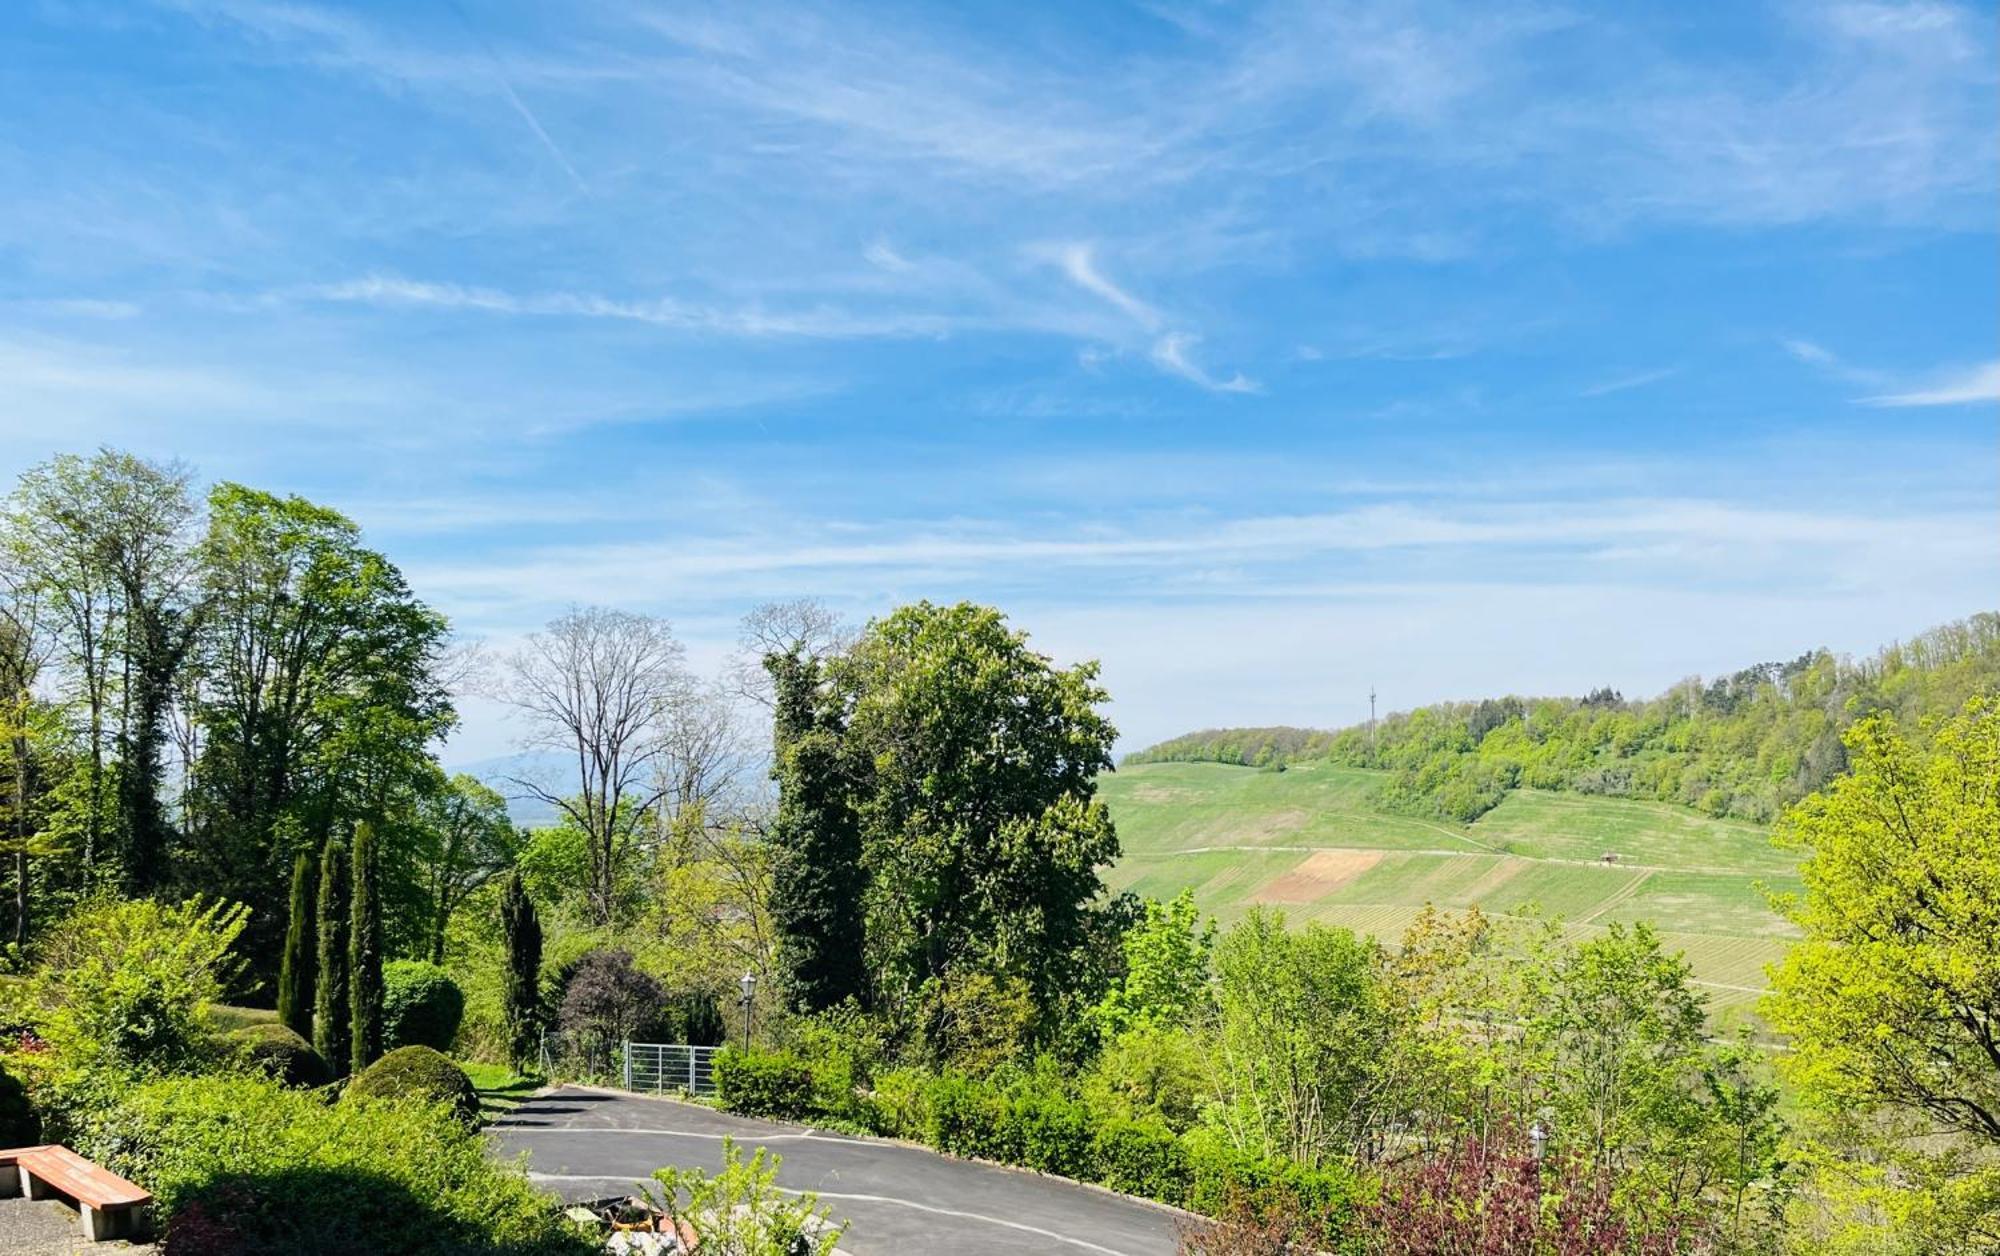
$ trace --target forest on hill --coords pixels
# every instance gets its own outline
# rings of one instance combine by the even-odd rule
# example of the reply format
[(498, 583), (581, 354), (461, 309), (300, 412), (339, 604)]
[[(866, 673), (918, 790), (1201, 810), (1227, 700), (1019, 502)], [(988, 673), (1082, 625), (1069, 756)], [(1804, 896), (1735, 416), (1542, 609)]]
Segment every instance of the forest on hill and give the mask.
[(1124, 763), (1217, 762), (1269, 768), (1320, 759), (1392, 772), (1379, 801), (1393, 809), (1467, 822), (1494, 808), (1511, 789), (1525, 787), (1677, 803), (1711, 814), (1767, 823), (1847, 769), (1842, 737), (1847, 728), (1879, 712), (1917, 736), (1926, 718), (1955, 713), (1970, 696), (2000, 687), (2000, 613), (1984, 612), (1935, 628), (1858, 660), (1817, 649), (1787, 662), (1762, 663), (1715, 679), (1689, 678), (1650, 700), (1629, 700), (1608, 687), (1581, 697), (1504, 697), (1434, 704), (1336, 731), (1283, 727), (1202, 730), (1127, 755)]

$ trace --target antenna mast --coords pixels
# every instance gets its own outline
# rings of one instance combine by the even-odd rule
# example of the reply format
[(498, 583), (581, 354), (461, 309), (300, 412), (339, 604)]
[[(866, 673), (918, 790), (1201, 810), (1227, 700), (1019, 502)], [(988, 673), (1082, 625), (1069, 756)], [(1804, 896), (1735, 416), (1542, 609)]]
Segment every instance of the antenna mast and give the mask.
[(1370, 718), (1369, 722), (1371, 761), (1372, 763), (1376, 753), (1376, 692), (1372, 684), (1369, 696), (1370, 706)]

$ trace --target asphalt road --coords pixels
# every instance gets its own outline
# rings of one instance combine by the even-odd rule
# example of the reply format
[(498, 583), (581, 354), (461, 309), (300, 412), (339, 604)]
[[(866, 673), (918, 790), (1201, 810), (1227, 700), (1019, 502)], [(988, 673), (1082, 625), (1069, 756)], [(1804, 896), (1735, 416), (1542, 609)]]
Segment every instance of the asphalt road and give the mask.
[(661, 1165), (719, 1167), (722, 1137), (730, 1134), (747, 1153), (762, 1144), (782, 1158), (777, 1183), (790, 1190), (816, 1192), (835, 1219), (851, 1223), (839, 1246), (856, 1256), (1013, 1256), (1049, 1253), (1094, 1253), (1098, 1256), (1169, 1256), (1177, 1250), (1174, 1213), (1155, 1205), (1037, 1174), (953, 1159), (919, 1148), (728, 1115), (699, 1105), (568, 1086), (531, 1099), (488, 1128), (501, 1156), (528, 1154), (530, 1177), (567, 1200), (588, 1200), (629, 1193)]

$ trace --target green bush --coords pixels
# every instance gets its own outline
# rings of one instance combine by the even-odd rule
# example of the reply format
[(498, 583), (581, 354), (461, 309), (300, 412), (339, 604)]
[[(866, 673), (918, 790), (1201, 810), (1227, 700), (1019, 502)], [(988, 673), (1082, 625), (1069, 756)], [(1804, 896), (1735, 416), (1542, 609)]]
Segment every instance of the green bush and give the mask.
[(1006, 1097), (989, 1085), (955, 1072), (935, 1076), (927, 1090), (928, 1121), (924, 1139), (932, 1146), (949, 1154), (1007, 1162), (1017, 1160), (1020, 1151), (1019, 1128), (1011, 1121)]
[(0, 1067), (0, 1146), (13, 1147), (35, 1145), (41, 1141), (41, 1122), (30, 1101), (25, 1086), (19, 1080)]
[(118, 1073), (152, 1074), (195, 1070), (213, 1062), (213, 1028), (209, 1006), (219, 1001), (242, 968), (230, 951), (248, 919), (247, 907), (196, 900), (168, 906), (150, 900), (100, 901), (87, 904), (56, 928), (42, 945), (41, 963), (32, 981), (32, 999), (39, 1006), (40, 1032), (54, 1048), (63, 1067), (103, 1076)]
[(1094, 1179), (1111, 1189), (1174, 1204), (1181, 1204), (1189, 1195), (1190, 1167), (1187, 1146), (1169, 1129), (1155, 1120), (1112, 1117), (1095, 1125), (1090, 1152)]
[(899, 1068), (878, 1073), (867, 1097), (867, 1122), (878, 1134), (919, 1141), (925, 1137), (930, 1124), (929, 1089), (931, 1075), (924, 1070), (913, 1068)]
[(1189, 1168), (1184, 1207), (1212, 1216), (1239, 1215), (1246, 1211), (1255, 1216), (1295, 1216), (1337, 1228), (1345, 1222), (1354, 1204), (1358, 1183), (1350, 1173), (1337, 1169), (1313, 1169), (1289, 1160), (1262, 1157), (1229, 1145), (1216, 1130), (1200, 1127), (1181, 1137)]
[(786, 1119), (801, 1119), (815, 1115), (813, 1075), (807, 1063), (789, 1052), (745, 1051), (731, 1047), (715, 1056), (714, 1075), (721, 1106), (737, 1113)]
[(355, 1077), (345, 1089), (343, 1100), (414, 1100), (429, 1104), (444, 1104), (453, 1117), (468, 1125), (477, 1120), (478, 1094), (464, 1072), (447, 1057), (426, 1046), (407, 1046), (388, 1053)]
[(363, 1252), (394, 1252), (406, 1256), (583, 1256), (595, 1248), (562, 1220), (556, 1206), (514, 1169), (490, 1160), (482, 1139), (436, 1110), (397, 1104), (328, 1104), (316, 1095), (248, 1076), (206, 1076), (153, 1083), (130, 1092), (78, 1147), (83, 1153), (153, 1190), (164, 1229), (164, 1250), (179, 1256), (280, 1251), (299, 1256), (349, 1256)]
[(397, 960), (384, 966), (383, 1023), (384, 1046), (388, 1050), (414, 1045), (427, 1046), (441, 1052), (452, 1049), (464, 1012), (465, 998), (458, 984), (441, 968), (423, 961)]
[(1091, 1113), (1082, 1105), (1061, 1094), (1030, 1087), (1008, 1096), (1008, 1141), (1017, 1145), (1020, 1162), (1039, 1171), (1086, 1179), (1093, 1175), (1091, 1125)]
[(241, 1045), (254, 1068), (286, 1086), (310, 1088), (328, 1085), (334, 1080), (330, 1067), (313, 1047), (293, 1030), (275, 1022), (248, 1025), (231, 1032), (227, 1037)]

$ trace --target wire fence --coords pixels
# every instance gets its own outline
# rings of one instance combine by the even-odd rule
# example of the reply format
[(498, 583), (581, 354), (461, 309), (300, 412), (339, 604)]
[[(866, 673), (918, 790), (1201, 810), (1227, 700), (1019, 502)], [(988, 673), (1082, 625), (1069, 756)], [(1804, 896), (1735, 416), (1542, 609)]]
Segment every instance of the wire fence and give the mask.
[(720, 1047), (680, 1044), (628, 1043), (623, 1044), (623, 1087), (627, 1090), (649, 1093), (680, 1091), (692, 1094), (713, 1094), (716, 1090), (713, 1062)]

